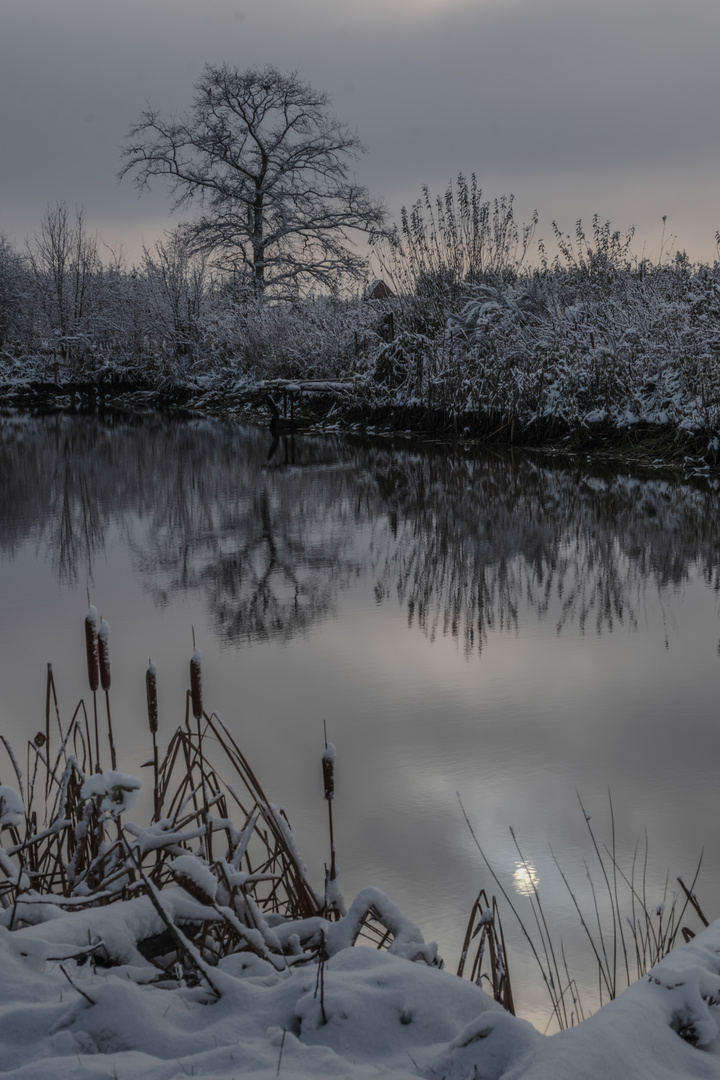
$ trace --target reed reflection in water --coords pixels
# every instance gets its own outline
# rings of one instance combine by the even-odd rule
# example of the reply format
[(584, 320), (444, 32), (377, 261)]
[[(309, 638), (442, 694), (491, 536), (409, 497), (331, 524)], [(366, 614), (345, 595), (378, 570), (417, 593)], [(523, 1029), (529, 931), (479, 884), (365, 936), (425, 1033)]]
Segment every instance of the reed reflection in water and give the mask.
[(464, 919), (480, 883), (492, 891), (464, 829), (454, 793), (460, 789), (495, 865), (505, 867), (510, 889), (516, 862), (506, 826), (514, 825), (543, 885), (543, 904), (571, 918), (547, 845), (573, 860), (588, 852), (574, 787), (602, 808), (610, 785), (628, 854), (647, 825), (660, 889), (667, 868), (690, 876), (696, 855), (706, 847), (705, 907), (720, 910), (719, 848), (714, 836), (714, 763), (720, 751), (716, 717), (720, 515), (715, 485), (605, 473), (588, 462), (570, 464), (416, 444), (305, 435), (272, 447), (267, 432), (206, 419), (110, 414), (99, 416), (4, 417), (0, 426), (0, 564), (4, 614), (0, 629), (4, 730), (16, 731), (41, 715), (44, 663), (52, 659), (70, 708), (83, 690), (81, 624), (87, 585), (113, 627), (114, 682), (127, 701), (117, 740), (138, 768), (145, 755), (139, 729), (148, 654), (158, 660), (164, 730), (180, 719), (191, 624), (202, 636), (207, 695), (238, 736), (271, 792), (286, 805), (309, 862), (321, 880), (327, 840), (316, 758), (324, 717), (339, 751), (336, 829), (341, 873), (348, 894), (370, 881), (389, 892), (451, 956), (461, 940)]

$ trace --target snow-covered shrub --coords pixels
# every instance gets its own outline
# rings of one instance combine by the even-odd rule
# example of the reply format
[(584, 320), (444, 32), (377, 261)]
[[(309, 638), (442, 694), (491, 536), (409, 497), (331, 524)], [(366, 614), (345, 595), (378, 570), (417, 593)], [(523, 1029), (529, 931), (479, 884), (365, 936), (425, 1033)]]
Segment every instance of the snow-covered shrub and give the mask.
[(208, 306), (203, 323), (204, 368), (210, 376), (216, 369), (260, 379), (283, 377), (308, 379), (345, 378), (366, 369), (369, 357), (380, 340), (377, 331), (381, 313), (373, 303), (361, 300), (324, 297), (306, 300), (297, 305), (282, 302), (272, 303), (249, 300), (233, 301), (232, 296), (220, 291)]
[(377, 257), (393, 290), (404, 302), (404, 316), (411, 331), (431, 334), (441, 328), (462, 302), (467, 284), (516, 276), (525, 261), (537, 222), (537, 213), (533, 214), (529, 224), (521, 226), (516, 222), (512, 195), (486, 201), (473, 173), (469, 180), (461, 173), (454, 184), (450, 183), (442, 196), (433, 197), (426, 185), (422, 189), (422, 195), (409, 209), (402, 207), (400, 222), (389, 239), (384, 238), (377, 244)]

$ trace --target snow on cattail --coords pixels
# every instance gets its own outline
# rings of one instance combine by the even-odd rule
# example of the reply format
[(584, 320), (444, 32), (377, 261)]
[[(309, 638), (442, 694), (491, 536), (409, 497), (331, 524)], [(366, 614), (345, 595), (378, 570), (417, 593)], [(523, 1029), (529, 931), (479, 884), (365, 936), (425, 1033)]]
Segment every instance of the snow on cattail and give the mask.
[(90, 605), (85, 620), (85, 631), (89, 686), (93, 693), (98, 689), (99, 683), (98, 623), (98, 613), (94, 605)]
[(158, 730), (158, 712), (157, 689), (157, 680), (156, 682), (157, 670), (155, 664), (151, 659), (146, 674), (146, 687), (148, 716), (150, 731), (154, 736)]
[(322, 757), (322, 762), (324, 789), (324, 797), (330, 802), (334, 797), (334, 764), (336, 756), (335, 746), (331, 743), (328, 743)]
[(200, 650), (195, 647), (190, 663), (191, 694), (193, 715), (196, 720), (202, 719), (203, 712), (202, 699), (201, 655)]
[(101, 622), (97, 637), (98, 645), (99, 666), (101, 687), (105, 691), (110, 690), (111, 680), (109, 649), (109, 623), (103, 618)]

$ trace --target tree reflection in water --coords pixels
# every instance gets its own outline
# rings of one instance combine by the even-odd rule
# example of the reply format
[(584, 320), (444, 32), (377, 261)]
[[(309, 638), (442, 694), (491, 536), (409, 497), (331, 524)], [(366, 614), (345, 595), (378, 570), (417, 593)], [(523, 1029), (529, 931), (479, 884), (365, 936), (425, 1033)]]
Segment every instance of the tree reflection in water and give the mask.
[(468, 654), (481, 648), (489, 632), (498, 628), (517, 629), (525, 611), (556, 619), (558, 632), (569, 623), (598, 633), (636, 624), (648, 584), (666, 595), (681, 586), (695, 565), (717, 590), (720, 531), (716, 488), (710, 483), (604, 474), (590, 462), (570, 464), (444, 447), (306, 435), (271, 441), (265, 431), (213, 420), (109, 412), (101, 415), (5, 416), (0, 427), (0, 549), (9, 557), (27, 540), (47, 550), (63, 587), (91, 579), (94, 560), (103, 553), (111, 530), (119, 530), (157, 603), (166, 603), (172, 594), (195, 589), (205, 596), (218, 637), (226, 643), (296, 636), (333, 612), (339, 590), (360, 579), (372, 579), (377, 602), (400, 601), (409, 621), (431, 636), (453, 634)]
[(406, 454), (399, 458), (376, 451), (375, 473), (378, 491), (393, 507), (386, 530), (393, 536), (375, 538), (376, 598), (381, 602), (394, 591), (407, 608), (409, 624), (416, 621), (432, 638), (439, 632), (460, 638), (467, 653), (482, 646), (489, 630), (518, 627), (521, 602), (542, 617), (552, 612), (559, 633), (570, 622), (581, 630), (611, 631), (617, 623), (635, 627), (644, 591), (650, 582), (662, 593), (680, 586), (697, 563), (717, 589), (718, 520), (716, 487), (600, 473), (590, 465), (541, 464), (528, 455), (518, 461), (497, 455), (480, 457), (461, 452)]

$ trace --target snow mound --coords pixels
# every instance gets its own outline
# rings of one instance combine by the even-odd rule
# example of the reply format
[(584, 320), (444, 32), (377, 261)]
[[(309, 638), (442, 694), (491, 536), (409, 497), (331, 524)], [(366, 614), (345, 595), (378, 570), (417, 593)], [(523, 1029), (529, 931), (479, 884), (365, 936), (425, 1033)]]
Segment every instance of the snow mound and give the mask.
[[(146, 897), (101, 908), (62, 914), (50, 921), (12, 932), (0, 926), (0, 1050), (4, 1075), (15, 1080), (107, 1080), (170, 1080), (189, 1075), (225, 1080), (240, 1076), (308, 1080), (325, 1077), (470, 1080), (720, 1080), (720, 920), (686, 946), (673, 952), (619, 998), (573, 1029), (547, 1037), (504, 1011), (476, 985), (429, 965), (361, 946), (342, 948), (321, 965), (291, 964), (281, 970), (249, 951), (225, 956), (213, 971), (220, 996), (215, 1000), (204, 987), (153, 985), (155, 969), (130, 949), (120, 966), (106, 968), (90, 963), (88, 949), (102, 937), (121, 941), (160, 930), (163, 922)], [(163, 891), (165, 909), (176, 919), (193, 919), (208, 911), (178, 888)]]

